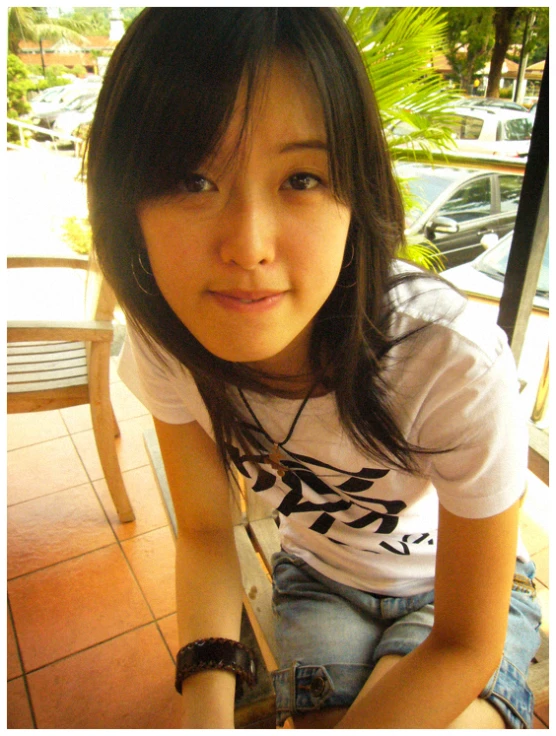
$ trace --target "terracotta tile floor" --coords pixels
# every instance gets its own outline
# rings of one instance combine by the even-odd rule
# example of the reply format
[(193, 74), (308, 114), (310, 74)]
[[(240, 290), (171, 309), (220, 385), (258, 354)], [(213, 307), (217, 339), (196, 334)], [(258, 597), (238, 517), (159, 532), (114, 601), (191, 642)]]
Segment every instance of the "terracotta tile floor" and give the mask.
[[(178, 728), (180, 700), (173, 688), (173, 653), (177, 649), (177, 640), (173, 578), (173, 544), (143, 445), (142, 433), (151, 423), (150, 416), (119, 381), (113, 369), (112, 398), (122, 435), (119, 448), (124, 479), (137, 516), (135, 523), (119, 524), (101, 471), (92, 434), (88, 407), (8, 417), (8, 566), (7, 719), (9, 728)], [(534, 480), (525, 507), (523, 530), (530, 550), (537, 563), (541, 598), (548, 609), (548, 489)], [(538, 714), (536, 727), (548, 727), (548, 707)]]

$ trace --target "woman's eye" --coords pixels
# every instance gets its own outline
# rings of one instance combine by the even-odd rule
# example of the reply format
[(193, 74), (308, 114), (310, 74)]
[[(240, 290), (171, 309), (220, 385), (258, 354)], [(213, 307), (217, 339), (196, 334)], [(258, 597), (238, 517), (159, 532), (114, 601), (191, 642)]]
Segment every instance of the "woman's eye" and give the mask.
[(316, 176), (306, 173), (298, 173), (288, 178), (285, 183), (284, 188), (302, 191), (314, 189), (321, 184), (321, 180)]
[(214, 189), (213, 183), (208, 179), (198, 174), (190, 174), (182, 180), (180, 188), (184, 191), (190, 193), (202, 193), (210, 191)]

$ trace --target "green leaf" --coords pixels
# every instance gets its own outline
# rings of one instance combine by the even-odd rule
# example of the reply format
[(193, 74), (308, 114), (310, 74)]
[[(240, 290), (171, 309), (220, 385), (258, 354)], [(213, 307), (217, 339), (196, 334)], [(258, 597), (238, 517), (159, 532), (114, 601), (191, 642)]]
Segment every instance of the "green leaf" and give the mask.
[[(376, 97), (391, 153), (394, 158), (408, 158), (427, 155), (432, 159), (433, 152), (443, 151), (448, 152), (454, 148), (452, 133), (453, 117), (446, 110), (462, 95), (459, 90), (449, 88), (441, 74), (436, 71), (433, 63), (436, 56), (446, 52), (446, 15), (441, 7), (406, 7), (397, 9), (389, 15), (385, 22), (381, 22), (382, 8), (349, 8), (339, 8), (339, 10), (361, 53)], [(407, 243), (399, 255), (431, 270), (442, 270), (442, 258), (433, 244), (423, 239)], [(392, 135), (392, 129), (403, 122), (405, 129), (404, 135)], [(401, 186), (407, 208), (410, 208), (408, 189)]]

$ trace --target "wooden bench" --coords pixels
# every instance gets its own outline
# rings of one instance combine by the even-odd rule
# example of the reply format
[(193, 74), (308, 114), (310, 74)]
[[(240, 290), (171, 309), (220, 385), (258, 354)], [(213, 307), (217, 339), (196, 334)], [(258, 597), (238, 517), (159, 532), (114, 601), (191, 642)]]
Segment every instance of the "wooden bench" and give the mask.
[[(244, 593), (243, 598), (245, 615), (242, 627), (242, 640), (255, 650), (258, 664), (264, 664), (264, 669), (259, 666), (259, 685), (256, 691), (246, 692), (236, 705), (236, 727), (261, 727), (274, 728), (274, 696), (268, 672), (276, 668), (276, 643), (274, 632), (272, 608), (271, 560), (273, 553), (279, 550), (279, 534), (272, 511), (254, 492), (244, 490), (241, 511), (237, 516), (235, 528), (235, 540), (242, 573)], [(541, 631), (541, 645), (530, 667), (528, 682), (535, 698), (535, 708), (548, 705), (549, 654), (548, 637)], [(155, 431), (150, 430), (145, 433), (145, 445), (174, 537), (177, 532), (175, 514)], [(291, 721), (285, 727), (292, 727)]]

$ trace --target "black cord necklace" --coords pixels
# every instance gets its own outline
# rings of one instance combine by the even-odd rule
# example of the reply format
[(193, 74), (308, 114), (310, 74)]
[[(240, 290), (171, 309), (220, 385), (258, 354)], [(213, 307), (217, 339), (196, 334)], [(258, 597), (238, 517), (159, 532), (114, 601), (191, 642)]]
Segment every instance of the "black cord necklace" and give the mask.
[(264, 428), (257, 417), (246, 398), (242, 390), (238, 386), (238, 391), (241, 398), (247, 409), (258, 427), (269, 442), (272, 443), (272, 451), (263, 455), (263, 462), (269, 463), (276, 472), (282, 478), (288, 469), (281, 462), (286, 459), (280, 452), (284, 449), (284, 445), (290, 440), (292, 436), (298, 421), (307, 403), (318, 383), (317, 381), (311, 388), (303, 400), (295, 416), (291, 426), (284, 440), (278, 442), (271, 437)]

